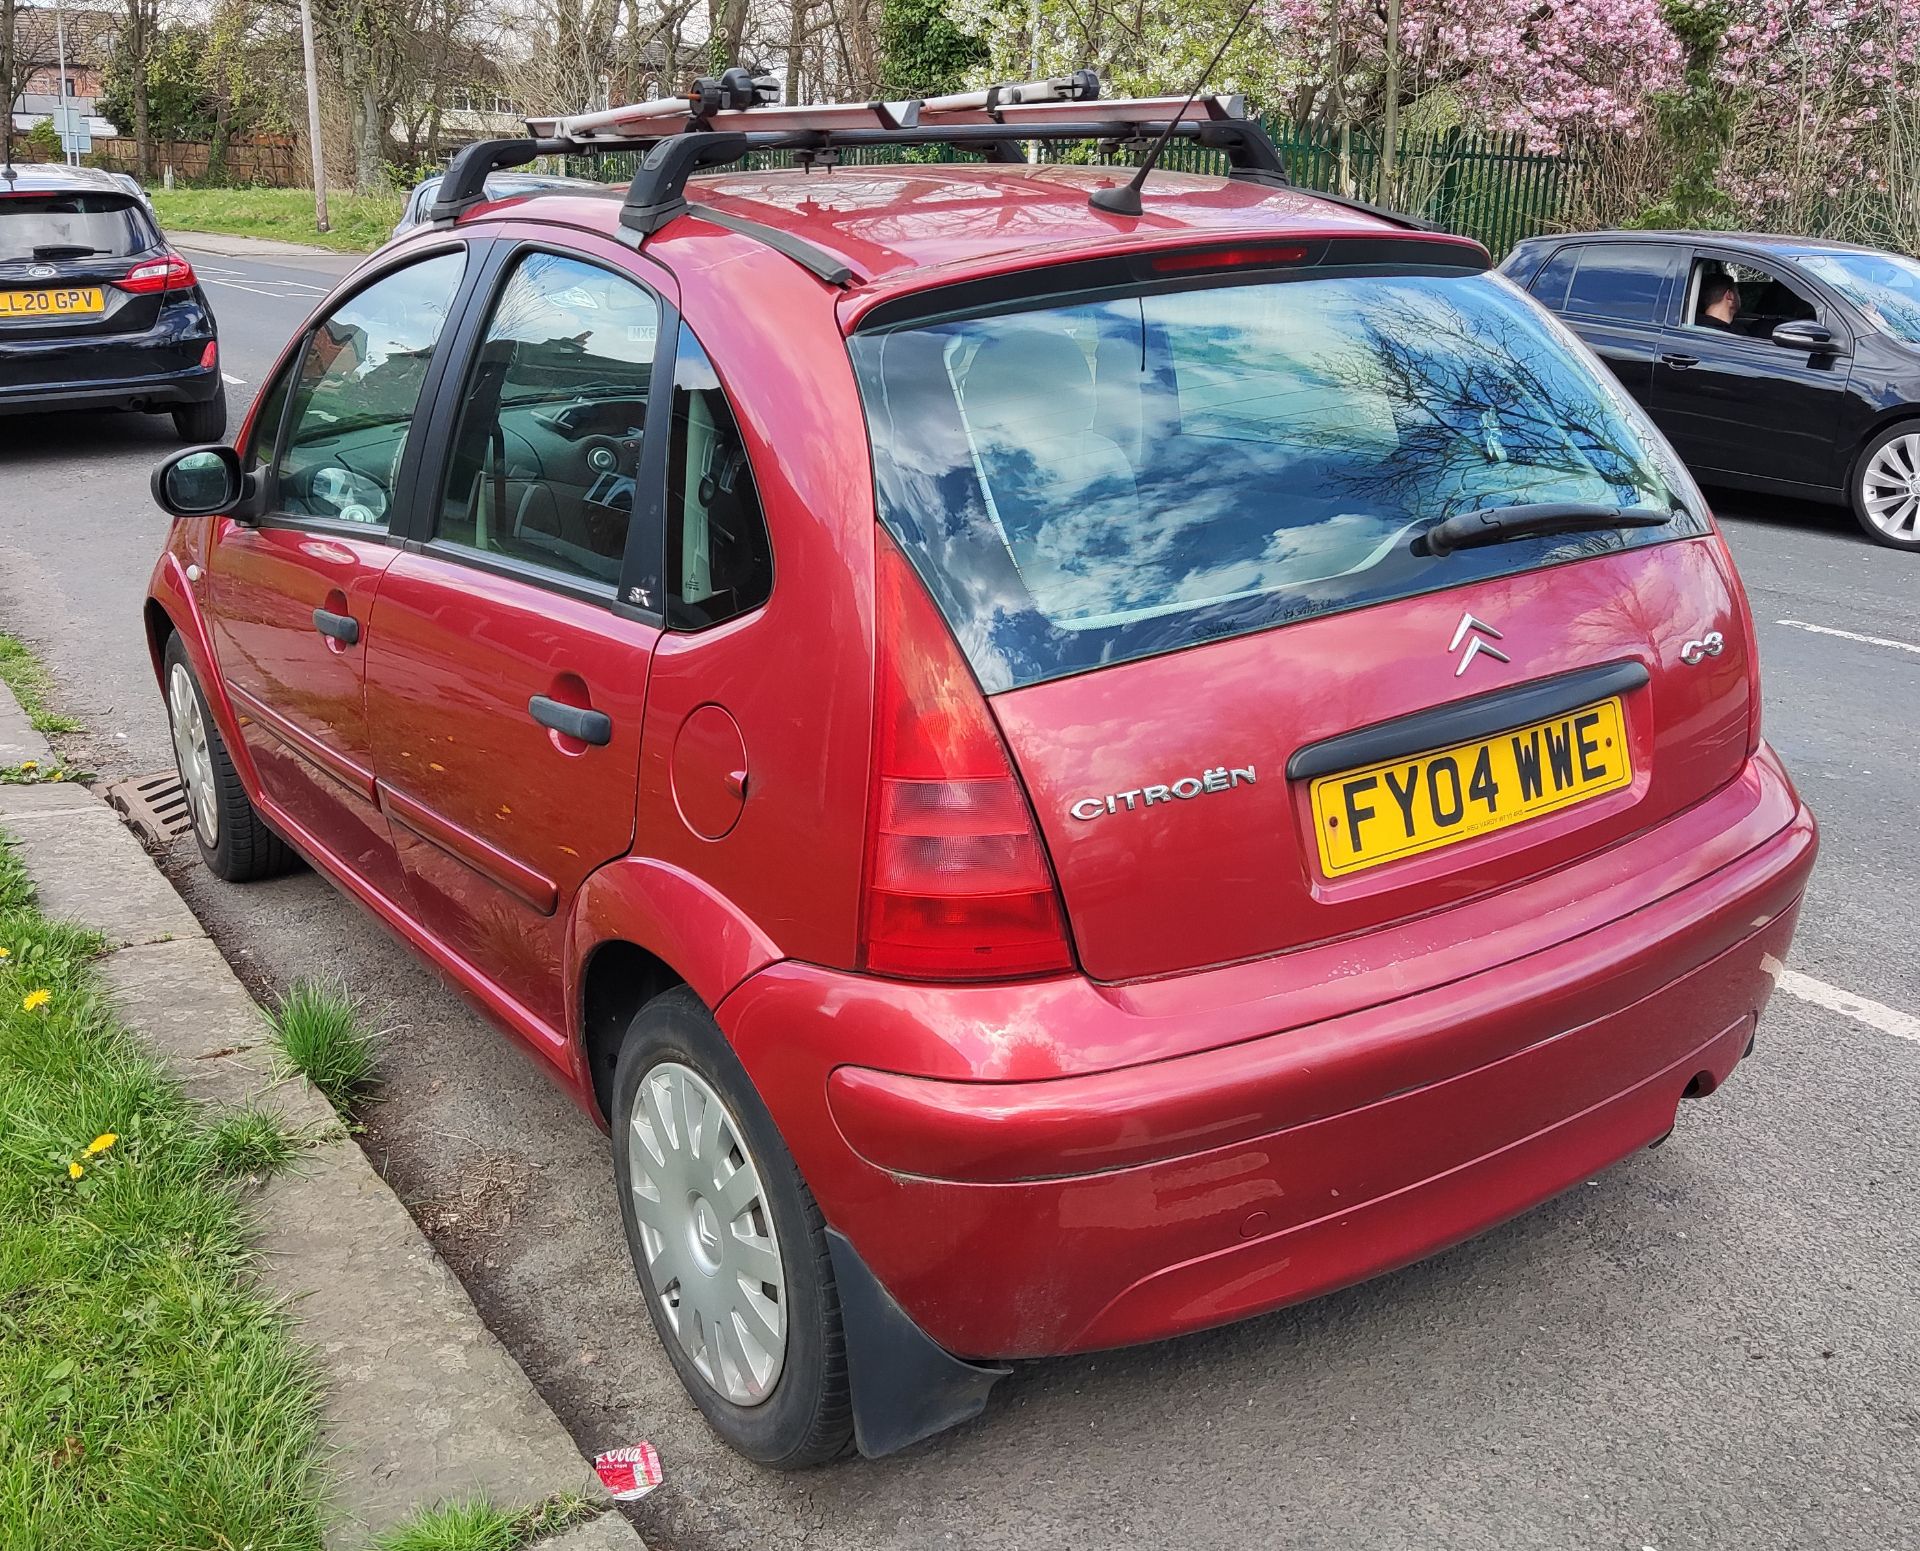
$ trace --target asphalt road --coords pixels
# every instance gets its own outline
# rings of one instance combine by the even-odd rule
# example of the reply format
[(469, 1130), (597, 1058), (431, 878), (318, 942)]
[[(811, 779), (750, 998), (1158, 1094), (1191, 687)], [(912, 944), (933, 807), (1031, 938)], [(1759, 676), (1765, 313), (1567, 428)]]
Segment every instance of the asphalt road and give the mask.
[[(1502, 1229), (1421, 1265), (1268, 1319), (1144, 1349), (1024, 1367), (975, 1423), (894, 1459), (785, 1478), (744, 1466), (707, 1433), (657, 1348), (625, 1258), (602, 1137), (518, 1053), (312, 874), (241, 889), (212, 881), (184, 841), (168, 860), (190, 900), (258, 993), (313, 973), (345, 980), (386, 1035), (384, 1099), (372, 1111), (367, 1145), (498, 1331), (589, 1452), (648, 1437), (661, 1447), (668, 1481), (635, 1515), (663, 1551), (775, 1547), (1349, 1547), (1894, 1548), (1920, 1545), (1920, 1078), (1920, 832), (1914, 796), (1920, 730), (1920, 559), (1868, 546), (1839, 512), (1723, 497), (1724, 522), (1754, 602), (1767, 676), (1767, 727), (1822, 821), (1825, 846), (1792, 960), (1799, 995), (1777, 995), (1754, 1058), (1710, 1101), (1685, 1107), (1673, 1139)], [(76, 417), (0, 423), (0, 625), (38, 644), (55, 672), (59, 702), (89, 726), (71, 754), (107, 776), (167, 769), (170, 745), (138, 625), (143, 583), (167, 526), (146, 497), (147, 471), (173, 441), (166, 421)], [(208, 258), (237, 412), (332, 268)], [(1871, 999), (1910, 1021), (1828, 1010), (1846, 995)]]

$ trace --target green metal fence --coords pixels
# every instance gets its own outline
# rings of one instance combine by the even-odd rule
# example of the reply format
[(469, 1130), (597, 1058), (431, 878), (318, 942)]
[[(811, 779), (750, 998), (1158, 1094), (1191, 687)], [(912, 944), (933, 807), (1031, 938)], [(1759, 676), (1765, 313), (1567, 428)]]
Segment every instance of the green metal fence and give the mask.
[[(1390, 187), (1385, 187), (1378, 144), (1356, 131), (1342, 145), (1339, 139), (1268, 119), (1263, 124), (1285, 161), (1289, 177), (1301, 187), (1371, 200), (1481, 240), (1497, 258), (1521, 239), (1556, 225), (1579, 172), (1576, 159), (1528, 150), (1523, 136), (1460, 132), (1403, 135)], [(909, 162), (967, 162), (973, 158), (944, 145), (915, 149), (876, 147), (842, 153), (845, 165), (870, 165)], [(1224, 153), (1177, 141), (1168, 146), (1162, 164), (1182, 170), (1224, 174), (1229, 166)], [(568, 172), (609, 181), (629, 180), (637, 160), (630, 152), (595, 158), (568, 158)], [(1105, 160), (1092, 145), (1050, 147), (1056, 160), (1090, 162)], [(748, 167), (792, 166), (792, 153), (754, 153)], [(1117, 161), (1136, 161), (1134, 153), (1122, 153)]]

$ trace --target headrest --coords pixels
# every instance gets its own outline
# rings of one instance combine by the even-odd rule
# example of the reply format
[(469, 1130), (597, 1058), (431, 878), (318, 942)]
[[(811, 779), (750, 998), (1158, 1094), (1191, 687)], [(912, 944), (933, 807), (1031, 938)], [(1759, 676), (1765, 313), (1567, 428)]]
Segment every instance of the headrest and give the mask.
[(962, 382), (962, 399), (968, 422), (976, 429), (1023, 429), (1042, 435), (1091, 426), (1096, 406), (1092, 368), (1080, 346), (1064, 332), (1039, 327), (1014, 327), (987, 340), (977, 352)]

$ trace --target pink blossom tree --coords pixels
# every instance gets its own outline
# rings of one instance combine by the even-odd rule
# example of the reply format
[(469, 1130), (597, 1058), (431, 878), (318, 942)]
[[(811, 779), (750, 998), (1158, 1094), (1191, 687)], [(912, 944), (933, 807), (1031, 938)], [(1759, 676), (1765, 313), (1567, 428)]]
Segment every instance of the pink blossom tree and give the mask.
[[(1681, 44), (1667, 23), (1660, 0), (1482, 0), (1468, 7), (1457, 0), (1401, 0), (1401, 103), (1412, 105), (1439, 95), (1470, 125), (1524, 134), (1535, 149), (1552, 150), (1566, 140), (1595, 133), (1636, 134), (1648, 125), (1655, 95), (1677, 86), (1684, 60)], [(1263, 0), (1263, 17), (1282, 51), (1299, 59), (1303, 83), (1295, 92), (1296, 116), (1302, 120), (1378, 123), (1383, 116), (1387, 35), (1385, 0)]]
[[(1837, 229), (1910, 245), (1919, 237), (1912, 214), (1920, 184), (1920, 0), (1753, 0), (1727, 21), (1712, 74), (1733, 108), (1724, 183), (1744, 219), (1785, 229)], [(1709, 0), (1675, 0), (1699, 8)]]

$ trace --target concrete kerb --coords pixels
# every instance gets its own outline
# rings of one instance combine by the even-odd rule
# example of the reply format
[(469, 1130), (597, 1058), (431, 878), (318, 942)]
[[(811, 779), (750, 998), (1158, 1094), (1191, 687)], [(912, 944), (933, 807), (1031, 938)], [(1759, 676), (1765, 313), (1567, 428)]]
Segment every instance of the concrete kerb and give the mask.
[[(76, 784), (0, 785), (0, 826), (14, 837), (45, 912), (100, 929), (111, 944), (99, 967), (124, 1022), (162, 1058), (197, 1101), (268, 1107), (308, 1144), (295, 1165), (263, 1183), (255, 1199), (263, 1282), (287, 1303), (326, 1380), (325, 1418), (335, 1483), (328, 1546), (350, 1551), (425, 1505), (481, 1497), (511, 1511), (571, 1492), (606, 1503), (588, 1462), (321, 1096), (306, 1080), (276, 1067), (262, 1014), (179, 896), (106, 804)], [(640, 1537), (618, 1513), (609, 1512), (545, 1544), (569, 1551), (641, 1551)], [(53, 753), (8, 695), (0, 695), (0, 763), (53, 762)]]

